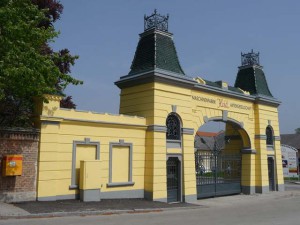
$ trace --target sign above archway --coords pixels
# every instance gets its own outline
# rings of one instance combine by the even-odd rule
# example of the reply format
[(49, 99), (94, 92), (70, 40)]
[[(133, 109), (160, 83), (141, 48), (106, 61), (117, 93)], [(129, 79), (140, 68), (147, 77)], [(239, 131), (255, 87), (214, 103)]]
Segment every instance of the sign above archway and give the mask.
[(213, 105), (216, 108), (230, 109), (230, 108), (246, 110), (251, 110), (252, 108), (251, 106), (240, 104), (231, 100), (226, 99), (222, 98), (208, 98), (200, 96), (192, 96), (192, 98), (193, 100), (202, 102)]

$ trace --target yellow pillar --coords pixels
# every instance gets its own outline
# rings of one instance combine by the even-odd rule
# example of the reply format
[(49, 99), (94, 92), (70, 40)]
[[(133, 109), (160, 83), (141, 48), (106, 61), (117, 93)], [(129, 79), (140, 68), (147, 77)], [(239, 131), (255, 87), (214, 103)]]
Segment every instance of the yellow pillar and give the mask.
[[(41, 132), (40, 137), (40, 145), (43, 145), (43, 148), (39, 148), (38, 170), (37, 193), (37, 200), (43, 201), (47, 201), (56, 200), (57, 186), (57, 180), (54, 178), (57, 178), (59, 173), (58, 171), (59, 164), (57, 155), (59, 138), (60, 123), (60, 119), (54, 119), (45, 121), (44, 122), (42, 118), (38, 123), (40, 127)], [(54, 115), (59, 108), (61, 97), (59, 96), (48, 96), (47, 94), (48, 103), (44, 103), (40, 102), (38, 109), (36, 109), (41, 116), (50, 116)], [(53, 177), (53, 179), (49, 180), (49, 177)]]
[(183, 195), (183, 201), (186, 202), (195, 202), (197, 199), (196, 177), (195, 170), (195, 165), (194, 144), (194, 139), (193, 130), (187, 130), (183, 129), (183, 137), (182, 135), (183, 143), (183, 176), (182, 174), (183, 180), (183, 185), (182, 183), (183, 189), (182, 191)]
[(242, 162), (241, 175), (241, 179), (242, 193), (247, 194), (253, 194), (256, 192), (255, 189), (255, 154), (254, 150), (249, 149), (245, 149), (243, 150), (242, 151)]
[[(39, 149), (38, 170), (37, 199), (41, 201), (47, 200), (46, 201), (56, 200), (57, 180), (54, 178), (58, 177), (58, 168), (59, 164), (57, 156), (57, 150), (59, 149), (58, 145), (59, 135), (59, 121), (41, 121), (41, 131), (42, 131), (40, 139), (40, 144), (44, 147)], [(53, 177), (53, 179), (49, 180), (48, 177)]]
[(145, 198), (151, 200), (158, 201), (167, 202), (166, 169), (166, 144), (165, 137), (166, 135), (164, 130), (158, 131), (160, 129), (154, 128), (154, 130), (147, 131), (146, 140), (146, 146), (145, 169)]

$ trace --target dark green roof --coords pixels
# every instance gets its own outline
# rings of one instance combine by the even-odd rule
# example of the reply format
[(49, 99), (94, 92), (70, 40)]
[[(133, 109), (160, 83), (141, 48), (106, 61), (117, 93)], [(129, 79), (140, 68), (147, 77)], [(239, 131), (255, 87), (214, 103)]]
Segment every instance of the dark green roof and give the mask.
[(153, 45), (155, 39), (154, 34), (151, 34), (140, 39), (137, 47), (133, 61), (131, 67), (131, 71), (128, 73), (130, 74), (139, 73), (137, 72), (148, 70), (154, 67), (155, 63), (155, 49)]
[(229, 86), (228, 85), (228, 90), (239, 93), (245, 93), (243, 91), (235, 87)]
[(153, 70), (157, 68), (176, 73), (181, 75), (185, 75), (180, 65), (177, 54), (175, 46), (171, 34), (166, 32), (158, 31), (154, 29), (150, 31), (147, 31), (140, 35), (141, 37), (138, 44), (133, 61), (131, 66), (131, 70), (129, 73), (129, 75), (140, 73), (146, 71)]
[(264, 73), (261, 66), (249, 66), (247, 67), (240, 67), (235, 83), (235, 87), (250, 92), (251, 95), (264, 95), (269, 97), (273, 97), (268, 87), (267, 81)]
[(221, 85), (218, 84), (214, 82), (208, 80), (204, 80), (206, 84), (206, 85), (216, 87), (221, 88)]
[[(206, 85), (218, 88), (221, 88), (222, 90), (222, 86), (221, 83), (217, 81), (218, 82), (207, 81), (209, 80), (204, 80), (206, 83)], [(244, 92), (239, 89), (235, 87), (229, 86), (228, 85), (228, 90), (231, 91), (238, 93), (242, 93), (243, 95), (243, 93)]]

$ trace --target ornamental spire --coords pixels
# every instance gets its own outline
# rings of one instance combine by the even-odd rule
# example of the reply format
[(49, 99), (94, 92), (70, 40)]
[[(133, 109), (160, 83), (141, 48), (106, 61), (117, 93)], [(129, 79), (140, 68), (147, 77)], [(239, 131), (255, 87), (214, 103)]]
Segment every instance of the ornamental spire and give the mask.
[(168, 21), (169, 17), (168, 13), (167, 16), (163, 16), (157, 13), (157, 10), (155, 9), (153, 14), (149, 16), (144, 15), (144, 31), (154, 28), (163, 31), (168, 32)]
[(251, 52), (247, 53), (242, 53), (241, 51), (241, 64), (242, 66), (246, 66), (250, 65), (250, 66), (254, 65), (258, 65), (258, 66), (260, 65), (259, 60), (259, 52), (255, 53), (255, 51), (254, 53), (252, 48)]

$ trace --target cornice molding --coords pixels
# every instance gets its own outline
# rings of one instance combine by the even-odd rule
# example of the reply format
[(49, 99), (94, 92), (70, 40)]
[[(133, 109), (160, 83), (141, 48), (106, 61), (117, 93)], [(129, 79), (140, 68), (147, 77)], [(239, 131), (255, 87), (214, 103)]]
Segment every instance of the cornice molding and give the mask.
[(239, 93), (234, 92), (229, 90), (211, 86), (205, 84), (201, 84), (196, 81), (192, 78), (188, 76), (179, 74), (173, 72), (157, 69), (145, 71), (137, 74), (131, 75), (122, 76), (119, 80), (114, 83), (120, 88), (130, 87), (145, 83), (156, 82), (156, 81), (160, 82), (188, 88), (196, 90), (200, 90), (206, 92), (215, 94), (219, 94), (237, 99), (246, 100), (255, 103), (273, 106), (278, 107), (281, 102), (276, 99), (261, 95), (250, 95)]
[(166, 133), (167, 129), (167, 127), (165, 126), (160, 125), (156, 125), (152, 124), (154, 125), (149, 125), (147, 129), (147, 131), (161, 132)]

